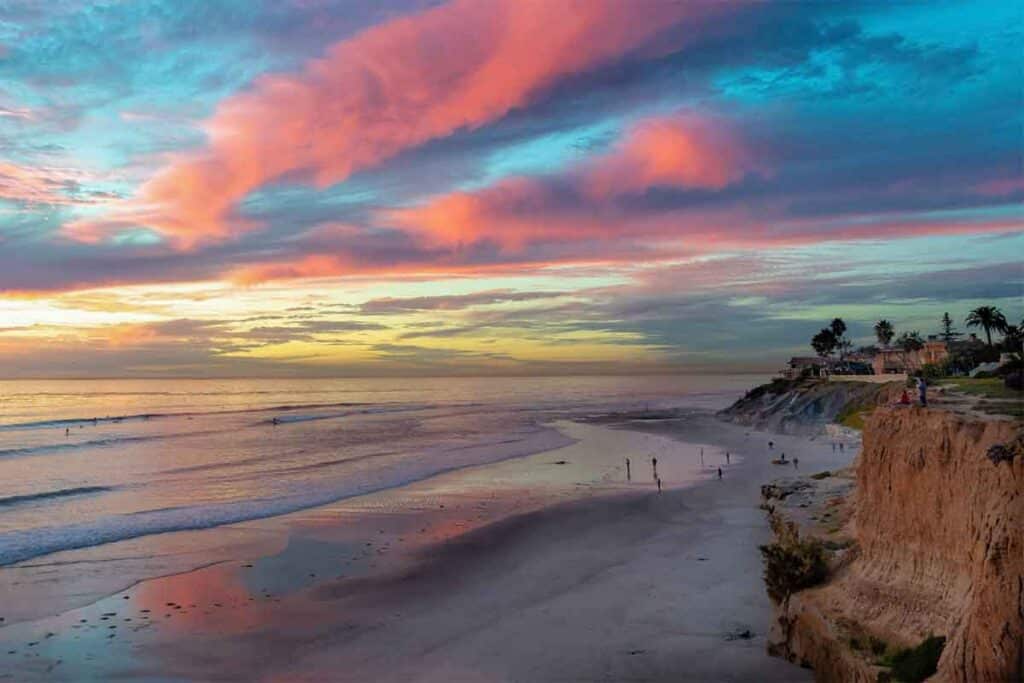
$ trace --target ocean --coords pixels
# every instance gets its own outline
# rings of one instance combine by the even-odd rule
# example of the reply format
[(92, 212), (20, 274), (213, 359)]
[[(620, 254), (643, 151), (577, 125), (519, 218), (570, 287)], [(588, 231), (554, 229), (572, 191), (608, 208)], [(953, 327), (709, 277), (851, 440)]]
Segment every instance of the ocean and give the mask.
[(202, 529), (280, 515), (417, 482), (445, 473), (557, 448), (569, 441), (549, 425), (552, 420), (623, 410), (722, 406), (757, 381), (749, 376), (694, 376), (492, 378), (161, 380), (0, 380), (0, 567), (61, 551), (98, 546), (165, 532)]

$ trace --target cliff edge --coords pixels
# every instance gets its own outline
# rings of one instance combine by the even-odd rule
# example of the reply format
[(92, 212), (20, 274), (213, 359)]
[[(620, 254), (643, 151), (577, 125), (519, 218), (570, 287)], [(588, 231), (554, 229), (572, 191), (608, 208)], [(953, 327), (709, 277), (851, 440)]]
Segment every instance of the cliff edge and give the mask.
[[(893, 656), (927, 642), (937, 658), (917, 680), (946, 681), (1024, 681), (1024, 425), (1017, 421), (958, 415), (940, 409), (878, 408), (865, 419), (862, 452), (852, 477), (853, 491), (840, 500), (833, 496), (814, 501), (813, 487), (802, 492), (801, 515), (790, 514), (779, 487), (765, 487), (766, 502), (778, 540), (801, 536), (825, 551), (830, 574), (824, 583), (794, 592), (779, 603), (770, 644), (774, 653), (813, 668), (819, 681), (895, 681)], [(806, 520), (822, 518), (826, 507), (832, 520), (829, 531)]]

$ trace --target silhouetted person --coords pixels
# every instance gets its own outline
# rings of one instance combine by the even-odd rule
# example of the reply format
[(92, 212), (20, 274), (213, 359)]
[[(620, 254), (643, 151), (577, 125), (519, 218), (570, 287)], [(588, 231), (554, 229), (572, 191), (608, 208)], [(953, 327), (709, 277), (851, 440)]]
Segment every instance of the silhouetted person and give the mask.
[(657, 462), (658, 462), (656, 457), (655, 457), (653, 458), (652, 459), (652, 465), (653, 475), (656, 480), (658, 478), (657, 467)]
[(723, 475), (722, 470), (720, 467), (717, 469), (717, 473), (718, 479), (722, 479)]
[(627, 481), (631, 481), (631, 465), (630, 460), (631, 459), (627, 458), (625, 460), (626, 464), (627, 476)]
[(66, 428), (65, 431), (65, 436), (68, 437), (70, 433), (70, 432), (69, 428)]
[(923, 377), (919, 377), (917, 381), (917, 387), (919, 395), (920, 403), (922, 407), (927, 407), (927, 383)]
[(793, 458), (794, 469), (798, 469), (798, 467), (799, 459), (796, 457)]
[(661, 493), (662, 489), (662, 483), (660, 478), (659, 476), (656, 480), (658, 492)]
[(726, 463), (729, 464), (730, 460), (730, 453), (728, 452), (727, 451), (725, 455), (726, 461)]
[(840, 452), (844, 452), (845, 448), (845, 444), (842, 442), (840, 442), (839, 445)]
[(773, 449), (774, 445), (774, 443), (773, 441), (769, 441), (768, 444), (768, 446), (770, 450)]

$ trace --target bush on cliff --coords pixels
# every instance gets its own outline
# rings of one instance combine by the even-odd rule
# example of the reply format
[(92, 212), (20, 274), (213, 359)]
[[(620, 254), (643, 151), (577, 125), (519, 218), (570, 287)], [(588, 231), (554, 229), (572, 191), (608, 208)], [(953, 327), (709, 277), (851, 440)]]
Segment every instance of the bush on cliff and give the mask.
[(891, 668), (891, 679), (903, 683), (918, 683), (927, 679), (935, 673), (946, 641), (946, 637), (936, 636), (929, 636), (916, 647), (899, 650), (894, 654), (883, 659), (880, 663)]
[(817, 540), (805, 540), (792, 536), (781, 541), (760, 546), (764, 564), (764, 579), (769, 596), (778, 603), (786, 604), (792, 594), (823, 582), (827, 578), (828, 570), (825, 547)]
[(1024, 371), (1019, 370), (1009, 373), (1004, 376), (1004, 386), (1009, 389), (1020, 391), (1024, 390)]

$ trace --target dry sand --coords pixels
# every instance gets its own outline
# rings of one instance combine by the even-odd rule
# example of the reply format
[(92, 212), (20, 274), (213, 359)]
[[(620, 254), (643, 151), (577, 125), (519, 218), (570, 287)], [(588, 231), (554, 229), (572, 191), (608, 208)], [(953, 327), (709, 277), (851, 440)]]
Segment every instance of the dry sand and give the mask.
[[(17, 680), (503, 681), (811, 681), (810, 673), (764, 654), (770, 608), (761, 583), (758, 546), (770, 537), (759, 504), (759, 484), (794, 471), (768, 462), (782, 452), (799, 458), (801, 471), (827, 470), (848, 463), (855, 449), (835, 454), (826, 442), (754, 432), (702, 416), (678, 420), (558, 425), (579, 442), (563, 449), (447, 475), (401, 489), (297, 515), (240, 526), (269, 536), (266, 555), (144, 582), (123, 593), (55, 617), (0, 628), (0, 671)], [(657, 494), (649, 468), (651, 455), (657, 457), (665, 491)], [(633, 481), (625, 482), (624, 456), (633, 458)], [(724, 450), (734, 454), (725, 466)], [(725, 478), (714, 477), (721, 464)]]

